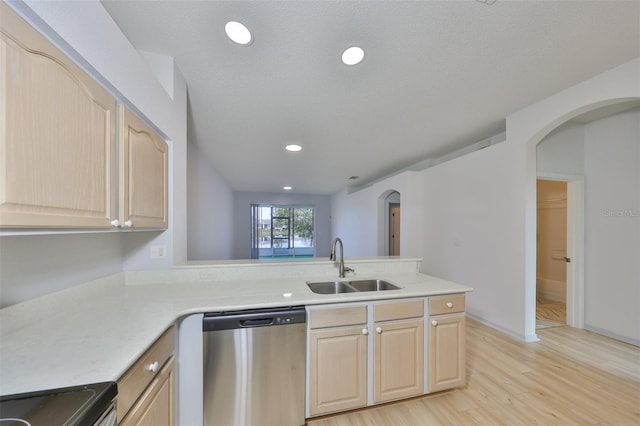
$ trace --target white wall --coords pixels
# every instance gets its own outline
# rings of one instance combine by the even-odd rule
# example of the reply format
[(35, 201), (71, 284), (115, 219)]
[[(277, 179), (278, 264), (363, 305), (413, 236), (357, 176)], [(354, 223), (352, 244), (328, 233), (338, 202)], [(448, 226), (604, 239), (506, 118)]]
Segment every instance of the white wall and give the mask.
[(235, 191), (233, 205), (234, 220), (233, 225), (234, 242), (233, 259), (249, 259), (251, 255), (251, 204), (300, 205), (314, 206), (316, 257), (328, 257), (330, 249), (331, 223), (330, 224), (331, 196), (323, 195), (280, 193), (270, 193), (239, 191)]
[(420, 193), (419, 174), (412, 171), (407, 171), (351, 193), (345, 189), (331, 196), (331, 220), (332, 238), (339, 237), (343, 240), (345, 251), (345, 257), (375, 256), (384, 254), (385, 224), (385, 198), (392, 191), (397, 191), (400, 195), (400, 226), (401, 230), (400, 247), (400, 255), (405, 256), (420, 256), (422, 241), (419, 237), (422, 228), (421, 219), (422, 198)]
[[(345, 189), (332, 196), (331, 209), (331, 220), (332, 238), (340, 237), (343, 242), (345, 257), (362, 256), (376, 256), (378, 252), (378, 229), (377, 225), (378, 211), (378, 198), (386, 191), (377, 185), (373, 188), (368, 188), (349, 194)], [(401, 201), (404, 197), (401, 188), (388, 188), (396, 190), (401, 193)], [(401, 216), (403, 211), (401, 206)], [(403, 240), (401, 236), (401, 244)]]
[(111, 234), (68, 234), (58, 235), (6, 236), (0, 237), (0, 308), (67, 288), (74, 285), (122, 271), (123, 241), (118, 234)]
[(613, 336), (640, 345), (640, 255), (640, 110), (633, 110), (589, 123), (584, 126), (585, 174), (586, 195), (585, 214), (586, 236), (585, 259), (585, 328)]
[(506, 141), (428, 169), (423, 172), (424, 203), (424, 247), (422, 268), (423, 272), (468, 285), (475, 289), (467, 297), (467, 312), (472, 316), (505, 331), (523, 338), (522, 302), (524, 294), (521, 266), (516, 248), (521, 236), (517, 231), (519, 215), (514, 199), (521, 189), (514, 178), (513, 147)]
[(188, 147), (188, 227), (188, 260), (232, 259), (234, 241), (233, 226), (234, 222), (233, 201), (233, 192), (224, 180), (200, 152), (197, 146), (189, 142)]
[[(417, 249), (423, 258), (422, 268), (424, 272), (461, 282), (476, 288), (468, 297), (468, 310), (471, 315), (495, 327), (528, 341), (535, 340), (536, 237), (536, 144), (555, 128), (580, 114), (608, 105), (640, 98), (640, 57), (554, 95), (507, 117), (506, 141), (424, 170), (420, 182), (408, 180), (409, 192), (397, 185), (397, 176), (378, 182), (375, 186), (352, 194), (343, 192), (334, 196), (333, 219), (335, 235), (349, 237), (352, 256), (374, 254), (376, 228), (369, 217), (375, 204), (375, 198), (386, 189), (396, 189), (402, 194), (402, 222), (406, 213), (411, 214), (415, 229), (403, 229), (401, 239), (413, 247), (407, 254), (413, 255), (412, 250)], [(638, 317), (626, 314), (624, 320), (638, 325)]]
[(496, 327), (523, 338), (522, 304), (516, 302), (524, 299), (524, 291), (520, 274), (522, 264), (513, 248), (519, 243), (515, 232), (518, 221), (514, 200), (519, 188), (512, 177), (518, 173), (512, 159), (513, 147), (506, 143), (500, 143), (418, 172), (406, 172), (376, 183), (369, 187), (350, 194), (345, 190), (333, 196), (332, 209), (334, 235), (344, 239), (346, 256), (368, 256), (377, 255), (378, 228), (376, 215), (379, 198), (392, 189), (398, 191), (401, 197), (401, 255), (422, 257), (422, 272), (459, 282), (475, 288), (467, 297), (467, 313)]
[[(164, 232), (114, 234), (109, 232), (77, 235), (36, 235), (28, 237), (8, 236), (0, 237), (2, 254), (0, 262), (2, 293), (12, 294), (11, 302), (33, 297), (126, 269), (165, 268), (186, 258), (186, 83), (172, 61), (155, 62), (155, 67), (162, 66), (163, 70), (154, 70), (131, 45), (98, 0), (49, 2), (45, 1), (27, 0), (8, 3), (32, 23), (121, 100), (149, 122), (168, 140), (170, 152), (169, 166), (170, 170), (169, 229)], [(169, 255), (166, 259), (150, 259), (150, 245), (166, 245)], [(170, 96), (156, 77), (156, 71), (163, 74), (165, 83), (169, 73), (173, 79), (173, 92)], [(18, 286), (29, 288), (28, 292), (13, 292)], [(9, 264), (10, 260), (19, 258), (23, 261)]]
[(537, 173), (557, 173), (577, 175), (583, 175), (584, 171), (584, 126), (580, 124), (568, 124), (562, 126), (544, 138), (544, 140), (537, 145)]

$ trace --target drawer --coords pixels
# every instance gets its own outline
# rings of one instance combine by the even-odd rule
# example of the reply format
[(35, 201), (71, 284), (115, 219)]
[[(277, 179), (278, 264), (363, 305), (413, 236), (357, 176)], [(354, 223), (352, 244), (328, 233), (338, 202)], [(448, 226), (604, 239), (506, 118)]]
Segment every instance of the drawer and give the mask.
[(138, 399), (134, 406), (130, 409), (127, 415), (119, 424), (121, 426), (140, 425), (149, 424), (149, 419), (158, 424), (169, 426), (174, 424), (174, 382), (173, 384), (174, 377), (175, 358), (171, 356), (164, 366), (144, 392)]
[(382, 302), (374, 304), (374, 322), (405, 319), (424, 317), (424, 303), (423, 299), (412, 299), (410, 300), (405, 300), (386, 302)]
[(367, 305), (352, 305), (350, 306), (326, 307), (309, 309), (309, 325), (310, 329), (319, 328), (334, 327), (352, 325), (363, 324), (367, 323)]
[(465, 294), (453, 294), (451, 295), (435, 296), (429, 298), (429, 315), (438, 315), (442, 314), (464, 312), (465, 308)]
[(118, 381), (117, 412), (119, 421), (124, 417), (147, 387), (156, 376), (173, 353), (175, 345), (175, 327), (170, 327), (136, 362)]

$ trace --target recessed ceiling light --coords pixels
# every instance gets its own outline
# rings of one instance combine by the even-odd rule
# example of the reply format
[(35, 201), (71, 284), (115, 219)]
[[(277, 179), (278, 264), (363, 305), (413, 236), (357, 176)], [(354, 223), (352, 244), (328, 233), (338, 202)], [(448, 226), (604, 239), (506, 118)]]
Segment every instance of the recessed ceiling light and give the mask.
[(286, 190), (292, 190), (292, 187), (290, 186), (284, 186), (283, 189)]
[(285, 149), (288, 151), (293, 152), (297, 152), (302, 150), (302, 146), (301, 146), (297, 144), (290, 144), (285, 147)]
[(225, 24), (225, 31), (228, 37), (233, 41), (238, 44), (243, 45), (249, 45), (253, 40), (252, 34), (245, 25), (236, 21), (230, 21)]
[(342, 55), (342, 61), (347, 65), (355, 65), (359, 63), (363, 60), (364, 56), (364, 50), (357, 46), (347, 48)]

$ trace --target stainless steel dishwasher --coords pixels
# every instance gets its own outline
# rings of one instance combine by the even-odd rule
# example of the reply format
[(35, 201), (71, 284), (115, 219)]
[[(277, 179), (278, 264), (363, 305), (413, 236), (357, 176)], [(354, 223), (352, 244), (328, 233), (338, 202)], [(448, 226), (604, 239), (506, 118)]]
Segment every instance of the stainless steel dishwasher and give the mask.
[(238, 311), (207, 314), (203, 318), (204, 384), (203, 419), (206, 426), (231, 426), (254, 425), (297, 426), (305, 424), (305, 396), (306, 330), (306, 314), (304, 306)]

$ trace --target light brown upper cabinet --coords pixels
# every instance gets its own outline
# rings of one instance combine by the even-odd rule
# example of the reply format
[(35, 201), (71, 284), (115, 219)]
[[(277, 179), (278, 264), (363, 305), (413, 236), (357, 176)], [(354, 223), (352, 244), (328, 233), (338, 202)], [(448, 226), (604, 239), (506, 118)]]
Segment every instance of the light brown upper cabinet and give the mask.
[[(116, 141), (116, 99), (96, 81), (4, 3), (0, 4), (0, 228), (63, 228), (67, 229), (108, 228), (166, 229), (168, 206), (168, 145), (150, 128), (124, 107), (120, 106), (119, 148)], [(119, 164), (115, 165), (118, 148), (120, 153)]]
[(116, 214), (116, 187), (115, 164), (116, 152), (115, 121), (116, 99), (30, 25), (9, 8), (4, 2), (0, 7), (0, 226), (30, 228), (56, 227), (69, 228), (107, 228)]
[(120, 226), (124, 227), (147, 228), (167, 228), (168, 185), (168, 145), (148, 126), (139, 119), (130, 111), (121, 104), (120, 109), (120, 186), (121, 190), (120, 209)]

